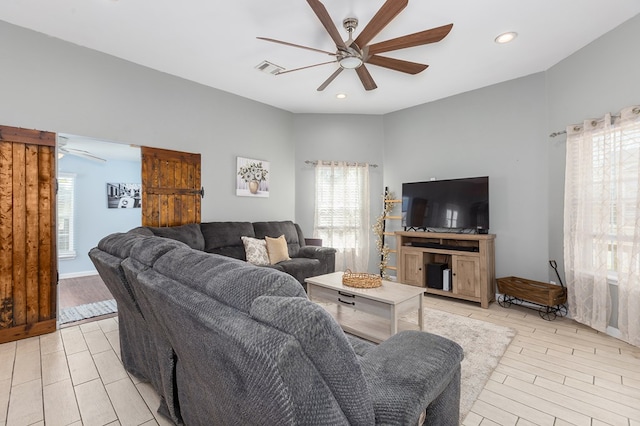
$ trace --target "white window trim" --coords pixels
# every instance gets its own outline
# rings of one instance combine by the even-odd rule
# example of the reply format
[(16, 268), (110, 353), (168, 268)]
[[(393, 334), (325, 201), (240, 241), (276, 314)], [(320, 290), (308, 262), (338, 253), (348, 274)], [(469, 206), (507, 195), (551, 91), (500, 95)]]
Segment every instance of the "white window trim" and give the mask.
[[(71, 197), (71, 215), (69, 219), (69, 239), (71, 250), (60, 250), (58, 229), (56, 229), (56, 236), (58, 243), (57, 245), (58, 249), (58, 259), (63, 260), (71, 260), (76, 258), (77, 254), (75, 248), (75, 231), (74, 227), (75, 217), (75, 197), (76, 173), (60, 172), (58, 174), (58, 192), (57, 203), (61, 202), (59, 196), (61, 187), (60, 182), (61, 178), (69, 178), (73, 179), (73, 183)], [(60, 226), (60, 210), (57, 205), (57, 226)]]

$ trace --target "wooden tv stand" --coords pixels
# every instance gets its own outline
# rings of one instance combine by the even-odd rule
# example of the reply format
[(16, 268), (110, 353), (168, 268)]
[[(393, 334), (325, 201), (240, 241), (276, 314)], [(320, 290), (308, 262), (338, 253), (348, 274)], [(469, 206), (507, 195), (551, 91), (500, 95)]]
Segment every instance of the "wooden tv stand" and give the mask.
[[(495, 234), (463, 234), (408, 231), (395, 231), (397, 241), (398, 277), (399, 282), (406, 284), (423, 287), (427, 293), (434, 294), (476, 302), (480, 302), (482, 308), (488, 308), (490, 302), (495, 299)], [(427, 276), (427, 265), (433, 263), (446, 264), (451, 271), (452, 278), (450, 291), (429, 287)]]

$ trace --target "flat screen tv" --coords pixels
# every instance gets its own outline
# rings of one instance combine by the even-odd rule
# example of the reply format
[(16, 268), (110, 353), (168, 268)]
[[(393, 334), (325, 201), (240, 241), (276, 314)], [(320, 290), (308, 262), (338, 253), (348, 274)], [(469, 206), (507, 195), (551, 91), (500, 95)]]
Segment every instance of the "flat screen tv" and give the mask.
[(487, 233), (489, 229), (489, 177), (475, 177), (469, 178), (405, 183), (402, 186), (402, 205), (403, 225), (407, 228), (412, 228), (430, 231), (461, 232), (470, 231), (480, 233)]

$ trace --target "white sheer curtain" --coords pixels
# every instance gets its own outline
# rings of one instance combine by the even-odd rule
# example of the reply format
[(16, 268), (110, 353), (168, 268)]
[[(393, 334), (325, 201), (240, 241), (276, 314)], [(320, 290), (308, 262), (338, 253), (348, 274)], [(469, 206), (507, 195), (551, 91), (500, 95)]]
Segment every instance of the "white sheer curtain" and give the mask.
[(353, 272), (367, 272), (369, 255), (369, 211), (370, 207), (369, 192), (369, 165), (365, 163), (329, 162), (318, 161), (315, 168), (316, 181), (315, 194), (315, 206), (314, 237), (323, 239), (323, 246), (336, 248), (336, 271), (349, 269)]
[[(618, 306), (617, 319), (619, 338), (640, 347), (640, 107), (628, 107), (618, 116), (606, 115), (603, 119), (585, 121), (583, 125), (567, 127), (567, 148), (565, 190), (564, 234), (565, 270), (568, 282), (569, 312), (574, 319), (606, 333), (612, 316), (612, 306)], [(616, 286), (618, 291), (611, 291), (610, 286)]]

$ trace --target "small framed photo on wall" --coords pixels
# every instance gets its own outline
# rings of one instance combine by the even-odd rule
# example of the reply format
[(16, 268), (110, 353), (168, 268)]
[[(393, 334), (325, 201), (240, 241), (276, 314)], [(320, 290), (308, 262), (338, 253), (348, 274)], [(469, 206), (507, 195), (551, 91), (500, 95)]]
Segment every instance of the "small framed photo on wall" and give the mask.
[(141, 208), (141, 183), (107, 183), (107, 202), (108, 208)]

